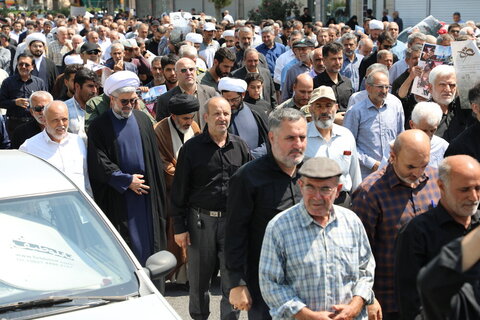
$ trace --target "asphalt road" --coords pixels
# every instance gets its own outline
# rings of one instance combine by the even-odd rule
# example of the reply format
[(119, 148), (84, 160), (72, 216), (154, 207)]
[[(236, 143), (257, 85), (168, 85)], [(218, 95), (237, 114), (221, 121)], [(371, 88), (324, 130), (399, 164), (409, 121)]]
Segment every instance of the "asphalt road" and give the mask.
[[(183, 320), (192, 319), (189, 315), (188, 308), (189, 299), (188, 296), (188, 288), (184, 285), (180, 285), (169, 283), (167, 281), (165, 291), (165, 298), (176, 311), (180, 316)], [(218, 277), (213, 283), (210, 299), (210, 315), (209, 319), (214, 320), (220, 320), (220, 307), (221, 291), (219, 285), (220, 281)], [(247, 320), (247, 313), (242, 311), (240, 316), (240, 320)]]

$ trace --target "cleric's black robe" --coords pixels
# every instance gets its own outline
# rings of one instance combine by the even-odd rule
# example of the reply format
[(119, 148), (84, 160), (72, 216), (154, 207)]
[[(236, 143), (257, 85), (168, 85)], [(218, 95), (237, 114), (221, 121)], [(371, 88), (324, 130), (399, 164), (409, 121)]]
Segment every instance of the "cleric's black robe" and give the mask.
[[(95, 118), (90, 125), (88, 132), (88, 152), (87, 156), (90, 181), (95, 201), (104, 212), (129, 245), (130, 243), (128, 228), (125, 197), (108, 184), (113, 172), (120, 171), (118, 148), (111, 118), (108, 111)], [(154, 244), (154, 252), (166, 249), (166, 232), (165, 187), (163, 165), (159, 153), (155, 134), (151, 122), (145, 114), (140, 111), (133, 110), (133, 115), (137, 121), (141, 137), (145, 167), (144, 179), (146, 185), (150, 186), (149, 195), (153, 224)], [(128, 172), (132, 174), (136, 172)]]

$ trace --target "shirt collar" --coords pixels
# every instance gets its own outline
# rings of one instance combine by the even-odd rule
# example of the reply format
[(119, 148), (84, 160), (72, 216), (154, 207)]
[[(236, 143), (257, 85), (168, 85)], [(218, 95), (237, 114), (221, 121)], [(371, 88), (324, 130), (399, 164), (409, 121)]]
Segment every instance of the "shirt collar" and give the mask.
[[(324, 139), (322, 135), (320, 133), (317, 127), (315, 126), (314, 121), (311, 121), (307, 126), (308, 129), (307, 133), (307, 137), (318, 137), (322, 139)], [(335, 122), (332, 126), (332, 130), (331, 135), (332, 138), (340, 134), (338, 125), (335, 124)]]
[[(446, 223), (453, 222), (459, 224), (452, 217), (441, 203), (441, 201), (440, 200), (436, 208), (436, 214), (435, 214), (439, 225), (442, 225)], [(476, 210), (478, 211), (472, 216), (471, 217), (471, 221), (470, 226), (474, 226), (479, 224), (480, 220), (480, 211)]]
[(386, 168), (384, 173), (386, 176), (388, 183), (389, 187), (392, 189), (399, 185), (407, 188), (416, 189), (423, 185), (427, 180), (428, 182), (429, 178), (426, 173), (425, 171), (419, 179), (418, 184), (415, 188), (411, 188), (411, 187), (404, 184), (398, 177), (391, 163), (389, 163)]
[(334, 208), (331, 209), (329, 219), (325, 227), (322, 226), (316, 222), (308, 212), (305, 205), (305, 204), (302, 198), (299, 204), (298, 208), (300, 212), (300, 225), (305, 228), (306, 227), (313, 223), (322, 228), (326, 228), (329, 225), (337, 220)]
[(67, 131), (65, 138), (60, 141), (62, 142), (59, 143), (55, 141), (53, 141), (47, 133), (45, 128), (41, 133), (44, 140), (47, 144), (64, 145), (69, 139), (70, 135)]

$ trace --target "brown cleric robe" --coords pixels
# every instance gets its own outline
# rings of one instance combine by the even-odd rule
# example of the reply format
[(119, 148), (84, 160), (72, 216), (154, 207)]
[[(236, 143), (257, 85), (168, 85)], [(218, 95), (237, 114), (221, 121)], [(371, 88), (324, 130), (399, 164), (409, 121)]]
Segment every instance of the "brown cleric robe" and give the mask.
[(177, 162), (178, 151), (185, 141), (194, 136), (198, 135), (201, 131), (197, 123), (193, 121), (190, 129), (184, 136), (184, 141), (181, 140), (174, 127), (170, 117), (166, 117), (154, 126), (154, 130), (156, 135), (160, 156), (162, 160), (165, 179), (167, 205), (166, 203), (168, 217), (166, 229), (167, 235), (167, 250), (174, 254), (177, 260), (177, 267), (171, 272), (167, 278), (180, 283), (184, 283), (187, 281), (185, 269), (187, 260), (186, 250), (184, 250), (177, 245), (174, 240), (173, 221), (169, 215), (170, 209), (170, 193)]

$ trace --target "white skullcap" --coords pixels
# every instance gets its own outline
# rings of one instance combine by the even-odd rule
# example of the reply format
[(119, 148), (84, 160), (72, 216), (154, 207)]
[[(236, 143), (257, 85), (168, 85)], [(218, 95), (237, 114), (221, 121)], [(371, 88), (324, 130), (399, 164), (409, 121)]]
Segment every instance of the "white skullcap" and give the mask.
[(109, 96), (116, 90), (125, 87), (134, 87), (136, 88), (140, 86), (140, 81), (137, 75), (130, 71), (119, 71), (114, 73), (109, 77), (106, 80), (104, 84), (104, 93)]
[(65, 65), (78, 64), (82, 64), (83, 66), (84, 62), (83, 59), (79, 56), (81, 55), (69, 55), (64, 58)]
[(46, 45), (47, 43), (46, 38), (44, 34), (40, 33), (36, 32), (38, 33), (33, 33), (28, 35), (25, 39), (25, 40), (27, 47), (29, 46), (31, 42), (37, 41), (41, 41), (42, 42)]
[(235, 31), (233, 30), (225, 30), (223, 33), (223, 37), (228, 37), (226, 36), (234, 37), (235, 33)]
[(371, 20), (369, 23), (369, 28), (372, 30), (383, 30), (384, 28), (384, 26), (382, 22), (378, 20)]
[(193, 33), (188, 33), (185, 38), (185, 41), (189, 41), (193, 43), (200, 43), (200, 45), (203, 41), (203, 36), (201, 34)]
[(216, 29), (216, 27), (214, 23), (208, 22), (204, 24), (203, 30), (206, 31), (215, 31)]
[(223, 91), (228, 91), (241, 93), (245, 92), (247, 88), (247, 84), (244, 80), (240, 79), (226, 77), (222, 78), (221, 78), (218, 84), (218, 89), (220, 92)]

